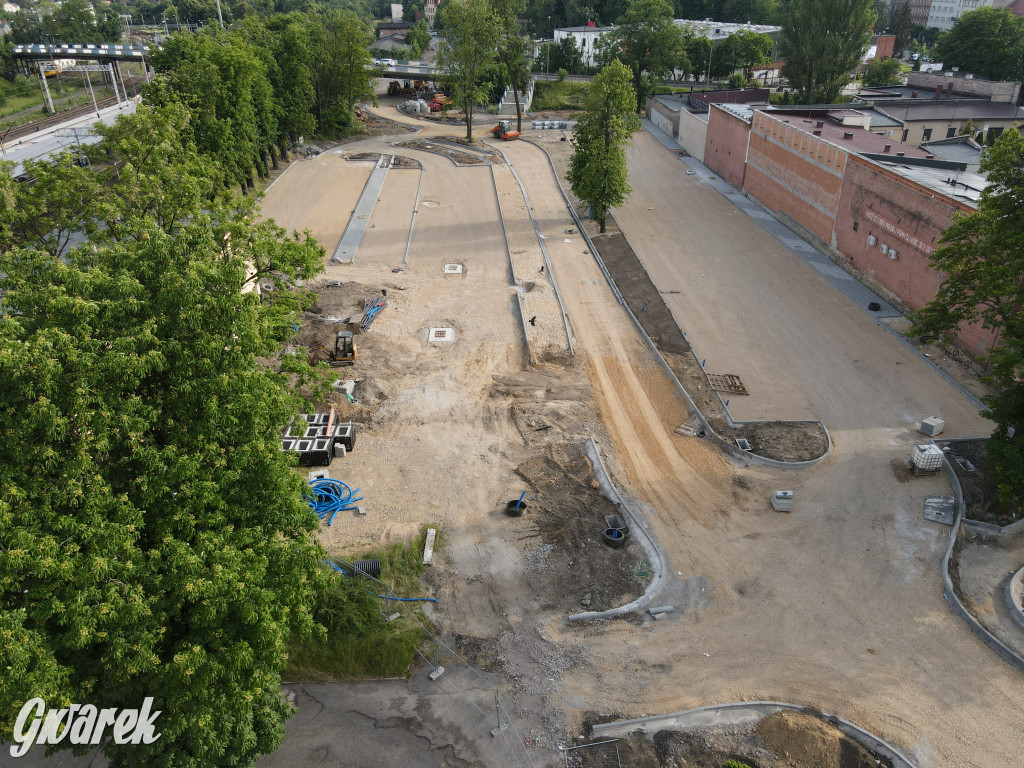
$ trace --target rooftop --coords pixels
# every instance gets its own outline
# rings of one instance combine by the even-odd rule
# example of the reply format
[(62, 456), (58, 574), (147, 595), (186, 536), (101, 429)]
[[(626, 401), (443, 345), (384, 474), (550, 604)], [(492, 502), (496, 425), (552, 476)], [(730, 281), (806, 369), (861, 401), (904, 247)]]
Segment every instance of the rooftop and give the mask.
[[(772, 110), (762, 110), (774, 118), (805, 132), (816, 136), (852, 152), (874, 154), (888, 154), (925, 159), (929, 158), (930, 153), (917, 147), (909, 146), (861, 127), (843, 124), (827, 113), (819, 117), (806, 117), (785, 112)], [(837, 109), (830, 112), (841, 114), (849, 110)]]
[(922, 143), (921, 146), (942, 159), (976, 165), (980, 163), (984, 148), (969, 136), (955, 136)]
[(902, 122), (927, 121), (950, 121), (958, 119), (965, 120), (969, 118), (975, 120), (992, 119), (1017, 120), (1024, 119), (1024, 110), (1012, 104), (1001, 102), (993, 102), (959, 98), (946, 100), (919, 100), (903, 101), (896, 103), (890, 102), (876, 106), (876, 110)]
[(924, 166), (913, 166), (897, 163), (879, 162), (884, 166), (909, 179), (938, 192), (976, 207), (982, 192), (988, 184), (986, 177), (973, 173), (952, 171)]

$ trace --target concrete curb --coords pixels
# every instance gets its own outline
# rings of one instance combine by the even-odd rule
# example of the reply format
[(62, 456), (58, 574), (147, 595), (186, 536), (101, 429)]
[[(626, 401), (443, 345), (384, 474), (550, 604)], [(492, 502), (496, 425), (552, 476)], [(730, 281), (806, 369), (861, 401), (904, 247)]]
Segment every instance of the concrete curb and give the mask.
[[(550, 155), (545, 148), (536, 142), (526, 139), (522, 139), (543, 151), (548, 161), (567, 207), (588, 247), (592, 256), (599, 267), (618, 302), (627, 313), (643, 339), (665, 373), (674, 384), (677, 392), (682, 395), (694, 413), (702, 429), (709, 433), (711, 440), (733, 458), (745, 464), (756, 464), (779, 468), (800, 469), (812, 466), (824, 460), (831, 454), (832, 442), (828, 430), (820, 420), (815, 422), (820, 424), (826, 435), (827, 447), (826, 452), (816, 459), (800, 462), (785, 462), (764, 457), (741, 450), (736, 446), (720, 437), (710, 426), (705, 416), (678, 379), (665, 359), (625, 301), (576, 212), (562, 187)], [(726, 407), (727, 422), (732, 426), (755, 422), (734, 422)]]
[(403, 260), (403, 264), (407, 264), (409, 259), (412, 238), (420, 200), (424, 172), (421, 164), (419, 171), (420, 173), (416, 196), (414, 202), (414, 208), (411, 219), (408, 239)]
[(1005, 592), (1006, 607), (1012, 619), (1024, 630), (1024, 608), (1021, 607), (1021, 599), (1024, 594), (1024, 568), (1021, 568), (1011, 577), (1007, 581)]
[(640, 543), (651, 560), (653, 573), (653, 578), (640, 597), (624, 605), (603, 611), (596, 611), (570, 615), (565, 620), (571, 623), (602, 619), (608, 619), (641, 610), (654, 600), (665, 582), (667, 557), (656, 541), (641, 524), (637, 512), (625, 503), (612, 482), (602, 461), (596, 441), (591, 437), (585, 445), (585, 451), (592, 464), (595, 476), (604, 495), (615, 504), (617, 510), (626, 520), (630, 528), (630, 532)]
[(1024, 658), (1005, 645), (980, 623), (967, 609), (956, 592), (950, 573), (950, 564), (963, 521), (964, 501), (962, 488), (949, 460), (944, 453), (943, 468), (953, 488), (956, 506), (956, 517), (951, 532), (949, 544), (941, 563), (941, 569), (944, 588), (944, 597), (954, 613), (962, 618), (987, 646), (1008, 663), (1024, 673)]
[(783, 702), (765, 701), (756, 701), (707, 706), (676, 713), (593, 725), (593, 736), (624, 736), (641, 729), (645, 732), (656, 732), (670, 727), (679, 730), (688, 730), (715, 725), (737, 725), (755, 722), (766, 716), (782, 711), (795, 711), (815, 716), (835, 726), (846, 735), (870, 751), (890, 760), (895, 768), (914, 768), (913, 764), (889, 743), (854, 724), (836, 716), (807, 707)]
[[(513, 286), (518, 286), (519, 282), (515, 270), (508, 241), (504, 215), (501, 208), (500, 197), (497, 188), (492, 164), (488, 162), (487, 165), (490, 171), (490, 177), (501, 224), (511, 278)], [(535, 359), (530, 341), (520, 294), (516, 290), (515, 298), (519, 313), (520, 324), (522, 329), (524, 342), (528, 355), (528, 361), (531, 366), (535, 365)]]
[(526, 189), (513, 165), (502, 150), (498, 147), (494, 147), (495, 151), (501, 155), (520, 188), (543, 255), (545, 267), (556, 296), (562, 314), (563, 322), (567, 337), (570, 361), (575, 359), (574, 335), (571, 325), (550, 259), (530, 202)]

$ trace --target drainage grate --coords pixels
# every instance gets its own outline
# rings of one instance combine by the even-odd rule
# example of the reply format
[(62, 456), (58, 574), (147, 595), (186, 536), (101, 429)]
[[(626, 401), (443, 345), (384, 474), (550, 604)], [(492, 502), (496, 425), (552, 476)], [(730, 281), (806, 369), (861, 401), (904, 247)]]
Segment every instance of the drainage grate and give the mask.
[(443, 267), (443, 274), (462, 274), (463, 270), (463, 265), (459, 264), (445, 264)]
[(710, 386), (716, 391), (742, 395), (748, 395), (749, 393), (739, 377), (731, 374), (707, 374)]
[(434, 343), (447, 343), (455, 341), (455, 332), (453, 328), (443, 328), (430, 328), (428, 334), (428, 341)]

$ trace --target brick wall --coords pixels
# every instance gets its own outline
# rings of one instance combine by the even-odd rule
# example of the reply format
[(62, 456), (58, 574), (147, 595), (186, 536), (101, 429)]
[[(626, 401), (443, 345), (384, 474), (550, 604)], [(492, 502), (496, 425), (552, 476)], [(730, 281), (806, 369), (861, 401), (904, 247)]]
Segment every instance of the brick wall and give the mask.
[[(938, 245), (939, 238), (957, 212), (969, 212), (973, 209), (953, 199), (919, 185), (865, 158), (851, 156), (848, 161), (835, 223), (834, 246), (861, 273), (898, 297), (909, 310), (916, 310), (935, 297), (940, 281), (929, 260), (929, 256)], [(963, 328), (957, 341), (970, 354), (981, 355), (994, 340), (994, 335), (977, 325)], [(892, 249), (896, 251), (897, 259), (890, 258)], [(884, 254), (883, 246), (891, 252)]]
[(743, 188), (744, 184), (745, 163), (750, 126), (746, 121), (713, 104), (710, 108), (703, 162), (710, 169), (730, 184), (739, 189)]
[(750, 134), (746, 171), (743, 186), (745, 191), (769, 209), (786, 215), (827, 245), (832, 245), (832, 233), (838, 208), (848, 156), (846, 151), (788, 124), (784, 121), (755, 111)]

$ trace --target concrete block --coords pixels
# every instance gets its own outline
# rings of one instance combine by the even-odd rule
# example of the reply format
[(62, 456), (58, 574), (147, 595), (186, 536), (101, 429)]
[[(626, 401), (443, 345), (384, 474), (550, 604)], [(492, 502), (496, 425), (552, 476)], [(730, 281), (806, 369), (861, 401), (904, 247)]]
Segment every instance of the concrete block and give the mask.
[(431, 565), (435, 541), (436, 539), (436, 529), (431, 528), (428, 529), (424, 545), (423, 565)]
[(443, 666), (439, 666), (429, 675), (430, 681), (436, 681), (444, 674), (445, 670)]

